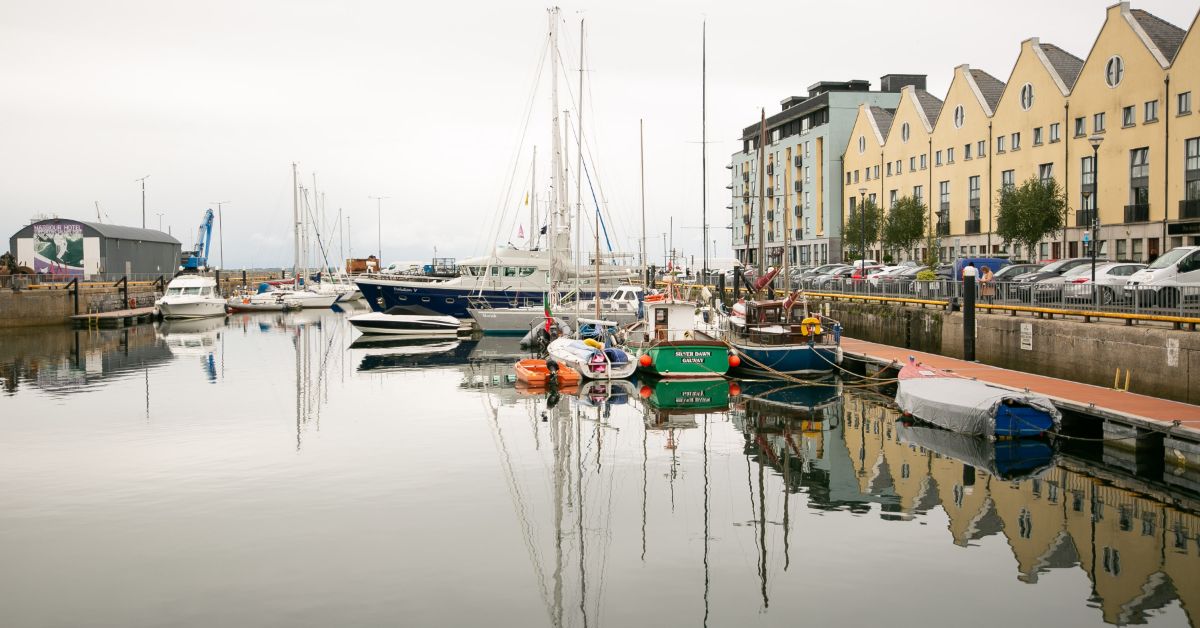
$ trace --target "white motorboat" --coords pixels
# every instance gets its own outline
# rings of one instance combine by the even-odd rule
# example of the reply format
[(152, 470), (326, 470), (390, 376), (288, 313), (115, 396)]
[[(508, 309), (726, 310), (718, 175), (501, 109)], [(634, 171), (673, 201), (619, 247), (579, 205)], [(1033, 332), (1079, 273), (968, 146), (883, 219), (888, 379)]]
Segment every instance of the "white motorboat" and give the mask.
[(419, 306), (396, 306), (384, 312), (373, 312), (350, 317), (348, 321), (357, 329), (364, 334), (419, 336), (429, 337), (434, 336), (457, 336), (461, 325), (459, 320), (451, 316), (447, 316)]
[[(542, 305), (521, 307), (493, 307), (468, 308), (468, 313), (485, 335), (513, 335), (526, 334), (534, 327), (545, 320), (544, 308)], [(624, 285), (617, 288), (613, 294), (601, 302), (601, 317), (623, 325), (630, 324), (637, 320), (639, 302), (643, 290), (642, 286)], [(554, 317), (569, 324), (573, 319), (571, 315), (575, 308), (573, 303), (565, 302), (559, 304), (555, 309)], [(581, 312), (595, 314), (592, 302), (580, 305)]]
[(289, 293), (285, 291), (268, 291), (259, 293), (234, 295), (227, 300), (227, 306), (230, 310), (247, 312), (262, 311), (276, 311), (274, 312), (293, 310), (301, 308), (300, 302), (296, 299), (290, 297)]
[(207, 276), (191, 274), (177, 276), (169, 282), (165, 294), (154, 303), (158, 311), (164, 318), (201, 318), (226, 315), (226, 302), (218, 292), (215, 279)]

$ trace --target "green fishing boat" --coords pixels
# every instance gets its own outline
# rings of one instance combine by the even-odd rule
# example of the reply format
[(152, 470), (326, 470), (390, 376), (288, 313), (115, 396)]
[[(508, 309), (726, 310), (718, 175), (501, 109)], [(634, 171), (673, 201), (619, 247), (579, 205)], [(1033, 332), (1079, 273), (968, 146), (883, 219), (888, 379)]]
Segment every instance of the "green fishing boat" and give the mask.
[(704, 379), (690, 378), (688, 379), (648, 379), (643, 381), (639, 394), (655, 411), (692, 413), (697, 412), (716, 412), (728, 410), (730, 400), (730, 381), (723, 378)]
[[(711, 378), (723, 376), (731, 366), (731, 357), (728, 345), (722, 341), (697, 336), (696, 330), (709, 326), (704, 319), (704, 308), (682, 298), (670, 289), (667, 294), (648, 296), (644, 304), (647, 316), (630, 327), (627, 332), (628, 347), (635, 355), (639, 372), (661, 378)], [(715, 320), (715, 316), (710, 316), (708, 320)]]

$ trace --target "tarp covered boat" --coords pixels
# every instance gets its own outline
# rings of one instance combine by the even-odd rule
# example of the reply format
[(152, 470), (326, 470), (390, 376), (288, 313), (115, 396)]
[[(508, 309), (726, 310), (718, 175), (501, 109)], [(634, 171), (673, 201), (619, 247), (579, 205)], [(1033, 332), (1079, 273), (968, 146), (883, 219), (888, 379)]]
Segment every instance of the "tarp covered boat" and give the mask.
[(1030, 437), (1057, 430), (1061, 423), (1061, 414), (1048, 398), (1039, 394), (1015, 391), (965, 378), (918, 363), (911, 356), (908, 364), (900, 370), (895, 401), (903, 412), (928, 423), (962, 434), (992, 437)]

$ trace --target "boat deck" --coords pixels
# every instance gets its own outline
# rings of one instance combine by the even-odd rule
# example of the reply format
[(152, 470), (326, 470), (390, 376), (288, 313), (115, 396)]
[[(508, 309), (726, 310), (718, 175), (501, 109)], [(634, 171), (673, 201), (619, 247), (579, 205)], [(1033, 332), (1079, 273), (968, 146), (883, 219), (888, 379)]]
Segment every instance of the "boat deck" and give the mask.
[(898, 367), (903, 366), (910, 355), (931, 366), (1000, 386), (1039, 393), (1049, 398), (1060, 408), (1162, 431), (1178, 420), (1180, 427), (1175, 430), (1187, 430), (1191, 440), (1200, 440), (1200, 406), (1167, 400), (1113, 389), (996, 367), (933, 354), (843, 337), (842, 345), (845, 356), (880, 365), (893, 363)]

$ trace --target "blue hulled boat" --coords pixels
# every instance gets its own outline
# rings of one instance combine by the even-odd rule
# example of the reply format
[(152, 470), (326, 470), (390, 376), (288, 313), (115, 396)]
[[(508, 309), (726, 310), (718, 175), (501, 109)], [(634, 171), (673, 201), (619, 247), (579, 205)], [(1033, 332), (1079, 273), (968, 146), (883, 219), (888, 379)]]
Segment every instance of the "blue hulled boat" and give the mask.
[(794, 307), (793, 299), (781, 300), (739, 302), (727, 318), (723, 331), (723, 338), (732, 348), (738, 359), (734, 369), (737, 373), (759, 375), (805, 375), (829, 373), (835, 370), (842, 360), (842, 352), (840, 347), (841, 327), (836, 321), (809, 312), (803, 307)]

